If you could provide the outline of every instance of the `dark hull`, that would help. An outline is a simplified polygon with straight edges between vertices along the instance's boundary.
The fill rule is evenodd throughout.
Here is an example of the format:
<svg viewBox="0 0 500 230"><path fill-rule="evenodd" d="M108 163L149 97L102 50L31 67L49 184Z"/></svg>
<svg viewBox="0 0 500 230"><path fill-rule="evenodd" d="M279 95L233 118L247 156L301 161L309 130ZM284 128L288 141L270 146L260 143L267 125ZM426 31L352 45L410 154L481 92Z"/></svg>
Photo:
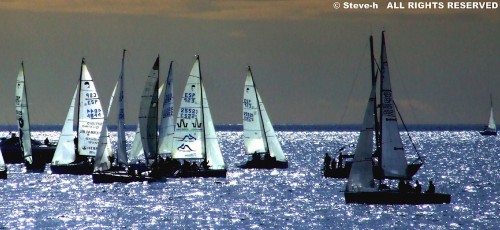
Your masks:
<svg viewBox="0 0 500 230"><path fill-rule="evenodd" d="M184 170L180 170L176 172L173 176L173 177L180 178L202 177L204 178L213 177L226 177L227 171L226 169L214 170L209 169L207 170L202 169L198 170L187 170L189 171Z"/></svg>
<svg viewBox="0 0 500 230"><path fill-rule="evenodd" d="M485 130L484 131L480 131L480 134L484 136L497 136L497 131Z"/></svg>
<svg viewBox="0 0 500 230"><path fill-rule="evenodd" d="M145 181L150 182L154 182L161 181L160 178L149 177L145 176L133 176L129 174L125 171L103 171L105 172L101 172L93 173L92 176L93 183L112 183L117 182L122 183L143 182Z"/></svg>
<svg viewBox="0 0 500 230"><path fill-rule="evenodd" d="M86 162L83 162L79 163L73 163L62 165L50 165L50 167L52 174L63 174L82 175L89 175L93 173L93 169L94 169L93 165Z"/></svg>
<svg viewBox="0 0 500 230"><path fill-rule="evenodd" d="M288 162L276 161L271 162L263 161L247 161L246 163L239 166L237 167L248 169L248 168L267 169L277 168L284 169L288 168Z"/></svg>
<svg viewBox="0 0 500 230"><path fill-rule="evenodd" d="M4 160L6 164L15 164L24 162L24 158L23 153L19 145L2 144L0 148L3 154ZM40 161L44 163L50 163L53 157L56 147L52 145L49 146L45 145L32 145L32 157L38 159L35 161Z"/></svg>
<svg viewBox="0 0 500 230"><path fill-rule="evenodd" d="M346 162L345 166L340 168L327 169L323 169L323 173L324 177L339 178L347 178L349 177L349 173L352 165L352 162ZM408 166L408 171L407 173L408 177L403 179L407 179L410 180L417 172L422 165L423 164L411 164L409 165ZM381 167L375 166L373 168L373 174L375 179L385 179Z"/></svg>
<svg viewBox="0 0 500 230"><path fill-rule="evenodd" d="M40 173L44 172L46 165L44 162L36 161L36 158L33 157L33 163L31 164L25 163L25 167L27 172L32 173Z"/></svg>
<svg viewBox="0 0 500 230"><path fill-rule="evenodd" d="M377 192L345 192L345 199L346 203L374 204L410 204L414 205L423 204L449 204L451 200L451 196L449 194L435 193L403 193L396 191L379 191Z"/></svg>
<svg viewBox="0 0 500 230"><path fill-rule="evenodd" d="M1 171L0 172L0 179L7 179L7 170L3 170Z"/></svg>

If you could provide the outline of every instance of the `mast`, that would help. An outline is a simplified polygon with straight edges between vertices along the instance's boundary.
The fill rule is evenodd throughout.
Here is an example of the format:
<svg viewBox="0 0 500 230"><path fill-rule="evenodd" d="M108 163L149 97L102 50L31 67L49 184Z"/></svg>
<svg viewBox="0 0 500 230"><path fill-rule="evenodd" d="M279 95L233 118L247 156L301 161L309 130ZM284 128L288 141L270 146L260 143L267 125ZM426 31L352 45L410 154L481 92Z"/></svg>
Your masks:
<svg viewBox="0 0 500 230"><path fill-rule="evenodd" d="M82 89L81 85L82 81L83 67L85 64L85 58L82 58L81 66L80 79L78 86L78 108L77 125L77 139L78 141L79 131L80 131L79 128L80 115L81 99L81 89ZM77 150L75 154L76 155L80 155L79 151L78 142L75 147Z"/></svg>
<svg viewBox="0 0 500 230"><path fill-rule="evenodd" d="M126 144L124 128L125 119L124 104L125 103L124 96L124 64L126 49L123 50L122 61L122 65L120 77L119 81L120 81L119 107L118 120L118 134L117 132L118 138L118 145L116 157L117 157L116 161L119 165L122 163L127 164L126 153ZM125 159L122 159L122 156L124 156Z"/></svg>
<svg viewBox="0 0 500 230"><path fill-rule="evenodd" d="M382 121L383 123L382 114L382 109L383 104L382 100L383 96L383 85L384 77L382 73L384 73L385 69L385 63L383 62L387 61L383 59L383 53L385 49L385 34L384 36L385 31L382 31L381 51L380 58L381 65L380 70L381 75L380 80L380 89L379 91L381 100L379 106L379 110L380 118L379 116L378 129L379 145L377 148L380 148L380 152L378 154L378 158L379 162L378 163L381 168L382 165L382 145L381 141L382 135Z"/></svg>
<svg viewBox="0 0 500 230"><path fill-rule="evenodd" d="M203 93L203 84L201 72L201 64L199 59L199 55L196 55L196 60L198 61L199 71L200 86L201 102L201 107L202 119L201 123L203 127L203 133L202 131L203 137L203 143L202 141L203 147L203 154L205 161L207 160L206 143L206 137L205 122L204 109L203 100L204 102Z"/></svg>
<svg viewBox="0 0 500 230"><path fill-rule="evenodd" d="M158 99L159 95L158 94L159 87L160 69L158 65L158 75L155 86L155 92L154 97L155 97L157 101L156 102L157 105L156 106L155 112L156 116L156 123L155 127L156 127L155 133L156 141L155 148L156 156L154 160L155 163L158 162L159 155L158 136L158 110L159 112L158 106L159 108L158 104L159 100ZM160 59L160 55L158 53L158 60ZM159 66L159 63L158 64Z"/></svg>
<svg viewBox="0 0 500 230"><path fill-rule="evenodd" d="M376 97L375 95L373 107L374 105L374 115L373 113L375 129L376 151L376 155L378 158L380 162L381 159L381 138L379 134L380 130L380 128L377 113L378 115L377 108L377 102ZM377 77L375 67L375 59L373 47L373 36L370 36L370 40L369 38L370 43L371 63L372 84L372 88L376 89Z"/></svg>
<svg viewBox="0 0 500 230"><path fill-rule="evenodd" d="M250 66L248 66L248 70L252 79L252 82L254 90L256 96L257 106L258 111L260 120L261 129L264 133L264 137L263 138L265 150L266 152L270 152L269 149L268 143L266 130L265 128L261 110L259 96L257 91L256 86Z"/></svg>

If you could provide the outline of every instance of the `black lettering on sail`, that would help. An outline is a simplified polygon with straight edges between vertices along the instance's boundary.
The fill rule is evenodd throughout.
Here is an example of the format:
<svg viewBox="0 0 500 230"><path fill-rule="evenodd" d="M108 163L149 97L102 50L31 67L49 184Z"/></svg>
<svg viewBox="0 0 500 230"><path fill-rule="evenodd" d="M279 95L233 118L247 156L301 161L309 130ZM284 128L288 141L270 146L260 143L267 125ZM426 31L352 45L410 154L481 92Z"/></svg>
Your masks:
<svg viewBox="0 0 500 230"><path fill-rule="evenodd" d="M179 128L183 128L181 127L186 128L187 128L188 124L184 122L184 119L180 119L182 120L178 123L177 124L178 129Z"/></svg>
<svg viewBox="0 0 500 230"><path fill-rule="evenodd" d="M194 124L193 122L192 124L194 129L195 128L201 128L202 127L202 123L199 123L196 117Z"/></svg>

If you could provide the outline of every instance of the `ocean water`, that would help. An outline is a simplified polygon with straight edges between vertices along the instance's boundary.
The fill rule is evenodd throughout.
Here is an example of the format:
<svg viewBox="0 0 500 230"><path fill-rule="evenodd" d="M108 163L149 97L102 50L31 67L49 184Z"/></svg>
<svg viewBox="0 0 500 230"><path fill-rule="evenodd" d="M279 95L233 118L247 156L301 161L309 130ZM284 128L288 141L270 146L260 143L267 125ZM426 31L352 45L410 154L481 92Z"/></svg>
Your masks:
<svg viewBox="0 0 500 230"><path fill-rule="evenodd" d="M287 229L497 229L500 224L500 181L499 140L495 137L482 137L475 131L422 131L412 132L412 137L426 162L415 178L422 182L425 191L428 180L433 180L438 192L450 193L452 197L451 204L439 205L376 205L346 204L342 192L347 181L322 177L321 170L324 152L334 152L345 144L354 143L357 138L357 132L347 131L309 131L285 131L277 132L284 151L289 159L289 169L257 170L240 169L235 166L246 160L243 151L242 133L237 131L218 132L219 141L228 169L227 178L207 178L169 179L165 182L154 183L106 184L93 184L90 176L52 175L47 171L40 174L23 172L23 165L8 165L9 175L7 180L0 180L0 228L11 229L42 229L46 228L93 229L125 228L140 229L266 229L272 228ZM59 132L33 132L34 139L57 139ZM134 133L128 132L129 144ZM0 132L0 136L5 136L8 132Z"/></svg>

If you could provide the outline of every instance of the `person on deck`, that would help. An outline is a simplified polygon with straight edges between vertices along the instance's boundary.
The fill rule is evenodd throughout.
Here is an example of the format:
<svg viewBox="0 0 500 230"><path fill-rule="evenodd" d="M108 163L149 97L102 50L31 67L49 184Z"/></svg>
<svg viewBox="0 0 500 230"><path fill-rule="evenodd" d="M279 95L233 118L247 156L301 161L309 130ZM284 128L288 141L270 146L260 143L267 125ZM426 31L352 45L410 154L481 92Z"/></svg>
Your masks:
<svg viewBox="0 0 500 230"><path fill-rule="evenodd" d="M45 140L44 139L44 144L47 145L51 144L50 143L49 139L48 138L47 136Z"/></svg>
<svg viewBox="0 0 500 230"><path fill-rule="evenodd" d="M428 191L427 189L426 193L435 193L435 187L431 179L429 182Z"/></svg>
<svg viewBox="0 0 500 230"><path fill-rule="evenodd" d="M417 193L421 193L421 191L422 189L420 184L418 180L416 180L416 185L414 191Z"/></svg>
<svg viewBox="0 0 500 230"><path fill-rule="evenodd" d="M207 161L206 159L202 161L201 164L202 168L206 170L210 169L209 168L208 162L209 164L208 159Z"/></svg>
<svg viewBox="0 0 500 230"><path fill-rule="evenodd" d="M331 158L328 153L325 153L324 162L324 170L328 170L330 169L331 159Z"/></svg>

